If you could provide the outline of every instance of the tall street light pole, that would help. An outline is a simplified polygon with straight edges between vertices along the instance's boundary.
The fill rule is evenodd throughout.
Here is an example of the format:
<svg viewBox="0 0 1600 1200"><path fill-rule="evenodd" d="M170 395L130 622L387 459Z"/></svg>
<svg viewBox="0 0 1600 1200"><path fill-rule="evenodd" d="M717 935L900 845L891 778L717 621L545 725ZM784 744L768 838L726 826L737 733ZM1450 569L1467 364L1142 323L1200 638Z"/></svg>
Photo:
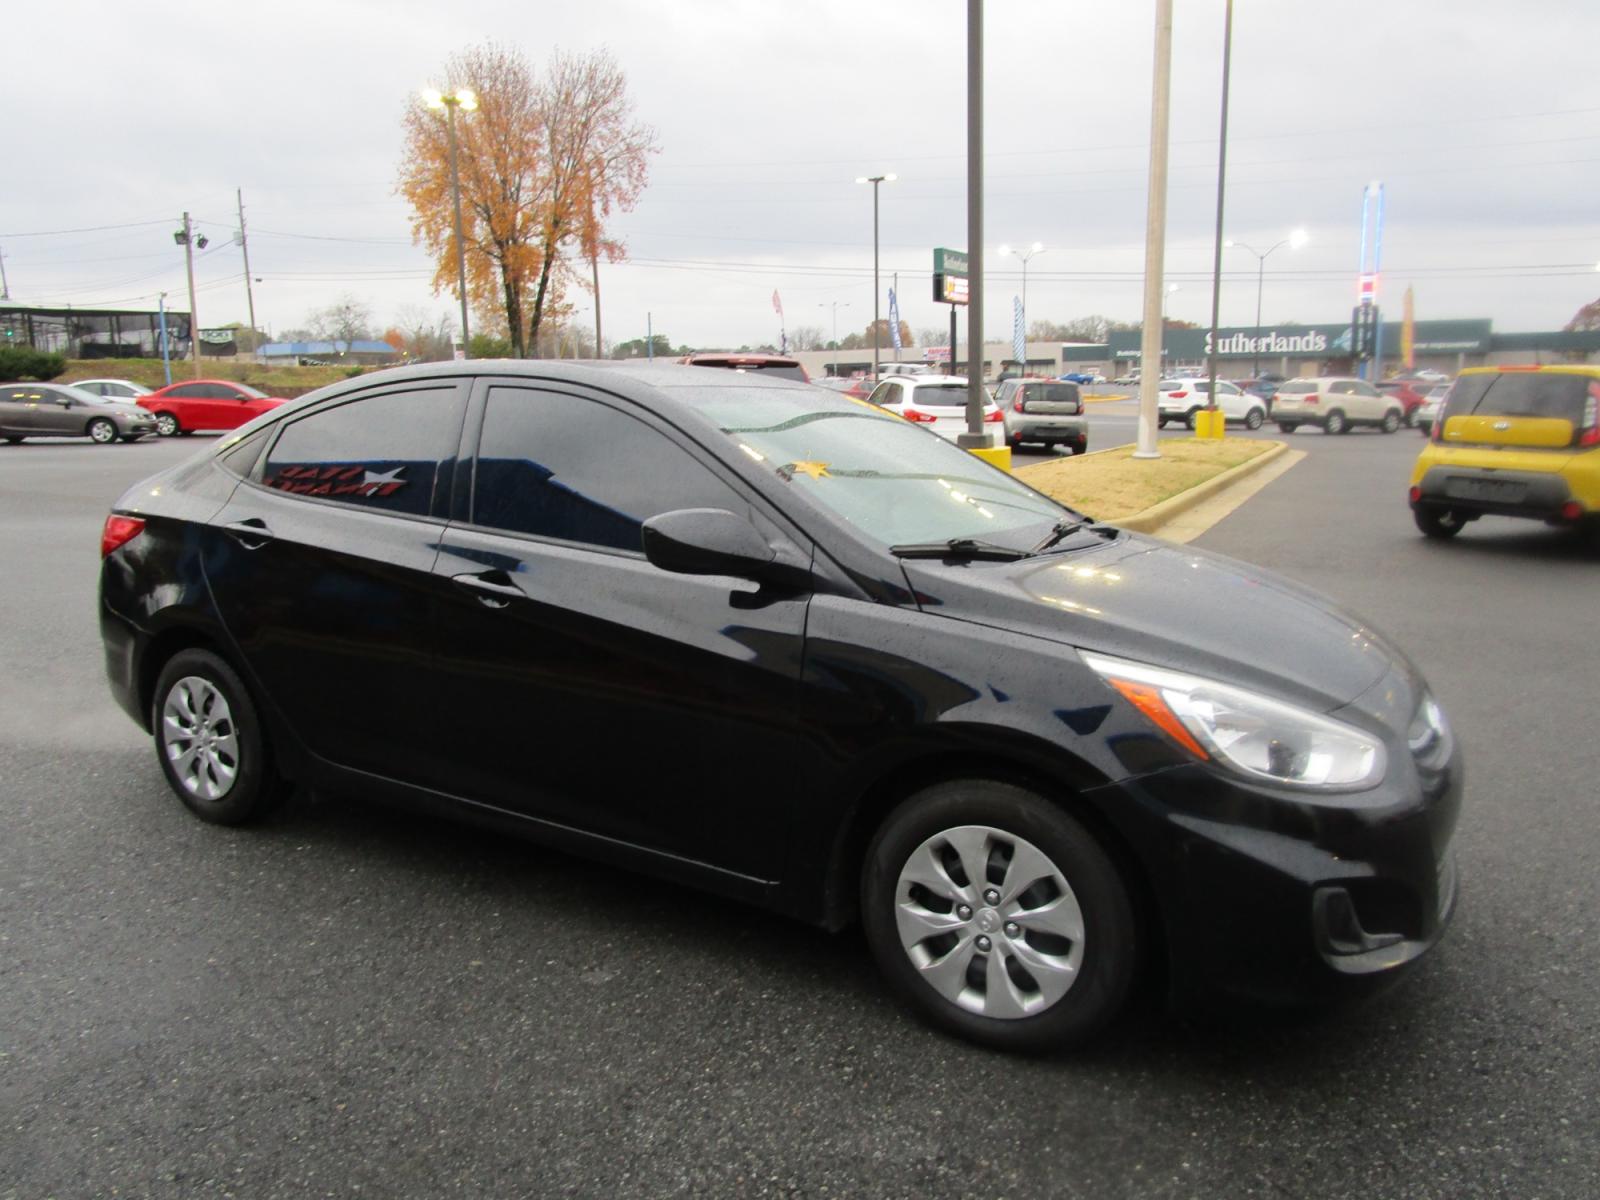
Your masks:
<svg viewBox="0 0 1600 1200"><path fill-rule="evenodd" d="M834 351L833 368L833 376L838 378L838 355L839 347L837 333L837 308L842 307L849 307L848 302L830 301L832 302L819 303L819 307L831 308L832 312L833 350Z"/></svg>
<svg viewBox="0 0 1600 1200"><path fill-rule="evenodd" d="M1257 251L1249 244L1234 240L1225 241L1225 246L1245 249L1258 258L1258 298L1255 322L1255 342L1259 343L1262 331L1262 299L1264 279L1264 263L1273 252L1286 246L1297 250L1307 243L1308 236L1304 229L1296 230L1287 238L1280 241L1263 252ZM1253 357L1253 375L1259 378L1259 347Z"/></svg>
<svg viewBox="0 0 1600 1200"><path fill-rule="evenodd" d="M878 327L880 294L879 271L879 185L885 182L894 182L898 176L890 172L876 176L856 178L856 184L868 183L872 184L873 204L873 254L874 258L873 319L873 381L877 380L879 369L880 336Z"/></svg>
<svg viewBox="0 0 1600 1200"><path fill-rule="evenodd" d="M1164 342L1163 291L1170 115L1170 85L1173 0L1155 0L1155 14L1151 125L1140 389L1135 459L1160 458L1157 444L1159 379Z"/></svg>
<svg viewBox="0 0 1600 1200"><path fill-rule="evenodd" d="M957 444L964 449L988 448L993 444L982 423L986 396L983 383L985 360L984 324L983 113L983 0L967 0L967 214L969 289L968 312L968 390L966 412L967 430L958 436Z"/></svg>
<svg viewBox="0 0 1600 1200"><path fill-rule="evenodd" d="M1024 251L1003 244L998 249L998 254L1003 257L1014 255L1020 259L1022 266L1021 301L1023 338L1025 347L1027 339L1027 311L1026 288L1027 265L1031 257L1043 252L1047 249L1041 242L1035 241ZM1020 374L1026 374L1026 362L1018 364Z"/></svg>
<svg viewBox="0 0 1600 1200"><path fill-rule="evenodd" d="M458 147L455 123L455 113L458 108L469 113L478 107L476 94L471 89L459 88L448 94L432 88L423 90L422 97L429 108L446 110L454 213L454 231L457 250L462 340L462 359L468 356L469 328L461 197L458 163Z"/></svg>

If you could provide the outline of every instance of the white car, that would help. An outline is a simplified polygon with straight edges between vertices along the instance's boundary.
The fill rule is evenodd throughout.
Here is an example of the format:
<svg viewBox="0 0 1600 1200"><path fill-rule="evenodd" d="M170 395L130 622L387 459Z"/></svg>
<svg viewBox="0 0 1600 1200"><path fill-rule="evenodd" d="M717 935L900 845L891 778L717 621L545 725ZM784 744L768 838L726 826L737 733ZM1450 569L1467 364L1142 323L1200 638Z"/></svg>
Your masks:
<svg viewBox="0 0 1600 1200"><path fill-rule="evenodd" d="M72 381L71 386L113 402L136 403L140 397L151 394L152 389L130 381L115 379L93 379L89 380Z"/></svg>
<svg viewBox="0 0 1600 1200"><path fill-rule="evenodd" d="M870 402L926 428L950 440L954 440L967 431L966 412L968 385L966 378L946 375L917 375L884 379L867 398ZM1003 415L986 389L983 417L990 444L997 444L996 432L1003 431Z"/></svg>
<svg viewBox="0 0 1600 1200"><path fill-rule="evenodd" d="M1302 424L1318 424L1327 434L1343 434L1358 426L1376 427L1387 433L1396 432L1403 420L1403 409L1398 400L1385 394L1366 381L1350 377L1325 377L1292 379L1281 385L1273 400L1273 416L1281 432L1292 433Z"/></svg>
<svg viewBox="0 0 1600 1200"><path fill-rule="evenodd" d="M1418 407L1413 415L1412 422L1425 436L1429 436L1451 386L1447 381L1437 384L1425 393L1423 404Z"/></svg>
<svg viewBox="0 0 1600 1200"><path fill-rule="evenodd" d="M1191 429L1195 428L1197 413L1207 407L1211 379L1187 376L1162 380L1159 385L1158 406L1158 425L1164 428L1170 420L1184 423ZM1226 421L1243 423L1249 429L1259 429L1267 418L1266 405L1260 397L1244 391L1232 382L1218 379L1217 384L1217 404L1223 413Z"/></svg>

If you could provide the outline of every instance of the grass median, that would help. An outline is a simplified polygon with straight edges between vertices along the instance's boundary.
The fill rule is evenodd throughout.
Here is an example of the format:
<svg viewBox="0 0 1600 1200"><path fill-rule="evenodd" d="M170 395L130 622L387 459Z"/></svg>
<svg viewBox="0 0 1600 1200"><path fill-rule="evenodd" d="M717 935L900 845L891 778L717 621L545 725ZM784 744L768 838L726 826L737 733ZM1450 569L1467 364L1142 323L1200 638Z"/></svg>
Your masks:
<svg viewBox="0 0 1600 1200"><path fill-rule="evenodd" d="M1222 440L1166 439L1159 443L1161 458L1150 460L1134 460L1132 444L1080 457L1075 456L1018 468L1014 473L1021 480L1068 506L1105 522L1127 518L1203 483L1266 452L1274 443L1269 441L1226 438Z"/></svg>
<svg viewBox="0 0 1600 1200"><path fill-rule="evenodd" d="M351 366L273 366L242 359L209 359L201 357L201 377L245 383L270 392L276 388L310 389L340 381L360 372ZM161 359L116 359L68 360L66 371L53 382L66 384L76 380L103 378L124 379L154 389L162 387L166 383ZM193 363L186 358L171 361L173 383L180 383L194 377Z"/></svg>

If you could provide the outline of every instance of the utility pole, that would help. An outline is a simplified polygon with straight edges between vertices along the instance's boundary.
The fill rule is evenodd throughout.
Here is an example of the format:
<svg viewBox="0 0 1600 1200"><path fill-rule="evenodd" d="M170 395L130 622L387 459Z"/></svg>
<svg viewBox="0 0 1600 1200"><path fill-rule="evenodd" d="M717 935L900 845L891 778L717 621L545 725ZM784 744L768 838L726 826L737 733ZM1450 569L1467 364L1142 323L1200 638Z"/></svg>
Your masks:
<svg viewBox="0 0 1600 1200"><path fill-rule="evenodd" d="M8 282L6 278L4 267L4 253L0 250L0 300L10 301Z"/></svg>
<svg viewBox="0 0 1600 1200"><path fill-rule="evenodd" d="M169 352L169 345L165 305L167 293L164 291L159 293L158 305L160 326L160 341L165 381L166 385L170 386L172 381Z"/></svg>
<svg viewBox="0 0 1600 1200"><path fill-rule="evenodd" d="M1208 370L1209 387L1207 409L1213 414L1217 414L1217 357L1220 315L1220 275L1223 245L1223 228L1231 55L1231 36L1234 0L1225 0L1225 29L1219 143L1216 218L1214 241L1211 336ZM1218 437L1222 435L1221 427L1214 431L1208 426L1205 436Z"/></svg>
<svg viewBox="0 0 1600 1200"><path fill-rule="evenodd" d="M193 241L192 226L190 214L186 210L183 214L183 241L185 250L189 305L189 313L191 344L191 356L193 364L193 378L199 378L201 373L200 362L200 330L196 308L193 263Z"/></svg>
<svg viewBox="0 0 1600 1200"><path fill-rule="evenodd" d="M986 448L992 444L982 425L985 394L983 383L984 353L983 298L984 294L983 151L983 0L967 0L967 178L968 256L969 262L967 431L958 436L957 444L965 449Z"/></svg>
<svg viewBox="0 0 1600 1200"><path fill-rule="evenodd" d="M1147 226L1139 413L1135 459L1152 459L1161 457L1157 447L1159 378L1161 373L1164 338L1164 244L1166 225L1172 21L1173 0L1156 0L1155 42L1152 99L1152 117L1147 212Z"/></svg>
<svg viewBox="0 0 1600 1200"><path fill-rule="evenodd" d="M256 326L251 271L248 254L247 236L242 198L242 188L236 190L238 206L240 245L243 253L249 322L252 338L252 346L255 345Z"/></svg>
<svg viewBox="0 0 1600 1200"><path fill-rule="evenodd" d="M595 333L596 337L595 352L595 359L601 359L605 357L603 347L600 290L598 271L598 246L591 257L591 261L595 303Z"/></svg>

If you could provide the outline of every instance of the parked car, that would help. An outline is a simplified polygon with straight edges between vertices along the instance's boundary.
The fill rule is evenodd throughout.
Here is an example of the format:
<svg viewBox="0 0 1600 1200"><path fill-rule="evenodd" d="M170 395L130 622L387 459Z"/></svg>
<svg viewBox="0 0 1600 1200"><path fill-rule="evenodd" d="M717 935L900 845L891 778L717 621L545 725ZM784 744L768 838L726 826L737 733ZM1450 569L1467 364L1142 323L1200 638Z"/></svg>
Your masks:
<svg viewBox="0 0 1600 1200"><path fill-rule="evenodd" d="M799 360L784 356L762 353L732 352L693 353L681 358L679 362L689 365L768 373L774 376L808 382L810 378Z"/></svg>
<svg viewBox="0 0 1600 1200"><path fill-rule="evenodd" d="M1415 412L1412 422L1425 436L1430 434L1443 403L1449 392L1451 383L1434 384L1425 395L1423 403Z"/></svg>
<svg viewBox="0 0 1600 1200"><path fill-rule="evenodd" d="M1158 386L1158 425L1163 428L1171 421L1179 421L1194 430L1198 413L1207 406L1210 394L1210 378L1190 377L1163 379ZM1249 429L1259 429L1266 420L1267 410L1265 402L1245 392L1234 383L1219 379L1217 383L1217 406L1223 413L1226 421L1242 423Z"/></svg>
<svg viewBox="0 0 1600 1200"><path fill-rule="evenodd" d="M923 375L885 379L867 397L870 402L953 441L967 431L966 408L968 396L968 383L965 377L942 375ZM992 398L986 394L983 421L988 426L1003 424L1002 414Z"/></svg>
<svg viewBox="0 0 1600 1200"><path fill-rule="evenodd" d="M87 437L98 444L110 444L119 440L132 441L157 431L154 419L137 407L109 400L70 385L27 383L0 384L0 438L11 445L19 444L29 437Z"/></svg>
<svg viewBox="0 0 1600 1200"><path fill-rule="evenodd" d="M1453 538L1467 523L1489 514L1531 518L1551 524L1586 527L1595 546L1600 549L1600 367L1577 365L1468 368L1455 381L1412 473L1409 500L1418 529L1430 538Z"/></svg>
<svg viewBox="0 0 1600 1200"><path fill-rule="evenodd" d="M179 800L201 820L233 826L263 816L291 784L391 798L522 834L607 864L593 885L626 905L612 871L643 870L837 929L858 921L890 986L932 1023L992 1047L1042 1049L1085 1042L1126 1004L1147 963L1167 994L1324 1001L1386 985L1435 945L1452 914L1456 887L1450 844L1463 784L1453 735L1417 668L1364 620L1261 568L1096 523L909 423L816 388L753 373L477 360L408 367L338 384L286 406L124 493L103 526L99 613L112 695L153 738L156 761Z"/></svg>
<svg viewBox="0 0 1600 1200"><path fill-rule="evenodd" d="M1078 386L1072 383L1035 380L1018 380L1002 383L996 397L996 404L1002 415L1006 443L1014 447L1030 444L1069 446L1075 454L1087 453L1088 427Z"/></svg>
<svg viewBox="0 0 1600 1200"><path fill-rule="evenodd" d="M1393 379L1379 382L1377 386L1379 391L1398 400L1402 407L1402 423L1409 426L1413 424L1416 411L1423 405L1424 393L1405 380Z"/></svg>
<svg viewBox="0 0 1600 1200"><path fill-rule="evenodd" d="M1138 370L1134 370L1116 378L1111 382L1118 386L1135 386L1139 384L1141 379L1141 372Z"/></svg>
<svg viewBox="0 0 1600 1200"><path fill-rule="evenodd" d="M1262 399L1270 416L1273 400L1283 380L1279 379L1261 376L1250 380L1241 381L1238 385L1245 391Z"/></svg>
<svg viewBox="0 0 1600 1200"><path fill-rule="evenodd" d="M1370 383L1356 378L1326 377L1289 380L1281 385L1274 399L1274 418L1281 432L1292 433L1302 424L1318 424L1328 434L1343 434L1358 426L1376 427L1387 433L1394 433L1402 422L1402 409L1399 400L1385 395Z"/></svg>
<svg viewBox="0 0 1600 1200"><path fill-rule="evenodd" d="M172 384L138 398L136 403L153 413L157 428L162 436L188 434L201 430L232 430L285 403L284 399L272 397L250 386L230 381L201 379Z"/></svg>
<svg viewBox="0 0 1600 1200"><path fill-rule="evenodd" d="M152 389L131 381L114 379L71 380L71 386L109 400L133 403L140 397L151 393Z"/></svg>
<svg viewBox="0 0 1600 1200"><path fill-rule="evenodd" d="M1106 383L1106 376L1093 371L1074 371L1065 373L1058 377L1060 381L1081 385L1096 385Z"/></svg>

